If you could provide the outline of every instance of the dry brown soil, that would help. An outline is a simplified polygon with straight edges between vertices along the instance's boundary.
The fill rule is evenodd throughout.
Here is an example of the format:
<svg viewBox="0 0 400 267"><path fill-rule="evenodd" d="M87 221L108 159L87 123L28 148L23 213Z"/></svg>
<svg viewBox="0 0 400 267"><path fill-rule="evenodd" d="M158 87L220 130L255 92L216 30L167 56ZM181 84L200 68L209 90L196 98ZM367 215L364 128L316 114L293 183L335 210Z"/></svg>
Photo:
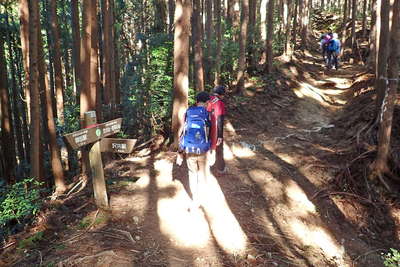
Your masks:
<svg viewBox="0 0 400 267"><path fill-rule="evenodd" d="M225 156L229 172L220 176L213 171L208 180L206 196L203 200L203 207L197 211L188 211L190 200L187 188L187 170L185 166L179 167L174 164L175 154L171 152L148 153L144 150L135 155L111 161L106 167L107 183L110 199L110 211L98 211L93 203L89 189L52 208L47 214L44 239L25 249L8 248L3 254L3 264L13 266L243 266L382 266L380 240L386 237L366 236L360 230L357 217L360 210L345 201L342 195L326 190L337 172L341 162L325 160L337 152L336 144L341 141L334 121L349 97L348 91L354 80L355 75L365 70L359 66L343 65L340 70L325 71L317 54L305 53L290 63L281 62L278 67L277 79L250 80L244 96L227 96L228 115L226 121Z"/></svg>

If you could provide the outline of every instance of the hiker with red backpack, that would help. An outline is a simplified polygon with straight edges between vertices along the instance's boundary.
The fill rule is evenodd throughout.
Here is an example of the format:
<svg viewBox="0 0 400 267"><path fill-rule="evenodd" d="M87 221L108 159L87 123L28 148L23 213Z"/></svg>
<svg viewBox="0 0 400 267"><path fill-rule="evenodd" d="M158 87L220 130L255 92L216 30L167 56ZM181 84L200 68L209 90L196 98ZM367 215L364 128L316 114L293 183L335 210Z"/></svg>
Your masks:
<svg viewBox="0 0 400 267"><path fill-rule="evenodd" d="M223 150L223 133L224 123L225 109L225 105L223 101L225 94L225 87L221 85L214 88L213 93L208 104L207 109L210 113L211 119L211 149L217 153L210 155L215 157L215 161L217 170L219 174L227 173L227 169L225 165Z"/></svg>
<svg viewBox="0 0 400 267"><path fill-rule="evenodd" d="M207 110L207 104L210 99L210 95L204 91L197 94L196 99L196 104L188 108L185 115L184 127L180 132L179 151L176 164L181 165L185 154L188 169L189 179L189 186L192 197L192 204L189 208L189 211L197 210L201 205L202 197L205 196L205 187L210 170L210 164L209 157L212 142L210 136L211 120L209 112Z"/></svg>
<svg viewBox="0 0 400 267"><path fill-rule="evenodd" d="M325 33L327 34L323 34L320 38L320 45L323 58L323 59L326 65L328 62L328 46L329 42L332 38L332 33Z"/></svg>

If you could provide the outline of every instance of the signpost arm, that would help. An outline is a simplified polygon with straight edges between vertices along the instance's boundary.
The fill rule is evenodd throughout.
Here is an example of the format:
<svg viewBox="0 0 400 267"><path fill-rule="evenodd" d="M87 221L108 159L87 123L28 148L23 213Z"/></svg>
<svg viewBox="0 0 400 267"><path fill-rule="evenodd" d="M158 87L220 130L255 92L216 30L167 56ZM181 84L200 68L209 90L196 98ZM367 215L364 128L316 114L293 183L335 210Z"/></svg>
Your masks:
<svg viewBox="0 0 400 267"><path fill-rule="evenodd" d="M102 161L100 149L100 142L96 140L93 144L90 149L89 154L90 167L92 176L93 188L94 192L94 196L96 204L99 207L108 208L108 199L106 186L105 181ZM85 125L95 125L97 122L96 113L93 111L89 111L84 114L85 120Z"/></svg>

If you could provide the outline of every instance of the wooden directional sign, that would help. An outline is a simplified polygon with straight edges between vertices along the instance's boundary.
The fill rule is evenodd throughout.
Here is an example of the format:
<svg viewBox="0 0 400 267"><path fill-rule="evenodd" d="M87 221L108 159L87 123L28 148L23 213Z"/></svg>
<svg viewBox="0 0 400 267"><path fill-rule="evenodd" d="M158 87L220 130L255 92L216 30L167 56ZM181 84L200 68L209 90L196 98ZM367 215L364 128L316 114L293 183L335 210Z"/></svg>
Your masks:
<svg viewBox="0 0 400 267"><path fill-rule="evenodd" d="M64 136L73 149L78 149L78 148L94 142L99 140L103 138L114 134L120 131L122 122L122 118L118 118L101 124L94 125L93 127L79 130L75 132L68 134Z"/></svg>
<svg viewBox="0 0 400 267"><path fill-rule="evenodd" d="M108 138L104 138L100 140L100 148L101 152L127 153L126 154L132 153L132 152L137 141L136 139L128 139Z"/></svg>

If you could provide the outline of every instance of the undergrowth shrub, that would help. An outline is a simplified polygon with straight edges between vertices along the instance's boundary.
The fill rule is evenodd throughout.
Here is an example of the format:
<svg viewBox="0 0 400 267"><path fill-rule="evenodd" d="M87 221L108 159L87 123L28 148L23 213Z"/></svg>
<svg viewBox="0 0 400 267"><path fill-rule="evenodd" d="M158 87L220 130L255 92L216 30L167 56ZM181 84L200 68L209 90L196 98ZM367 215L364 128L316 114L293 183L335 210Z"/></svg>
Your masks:
<svg viewBox="0 0 400 267"><path fill-rule="evenodd" d="M0 184L0 241L2 241L6 236L19 230L26 224L30 222L40 209L41 205L40 193L43 191L40 188L40 183L32 178L27 178L12 185Z"/></svg>
<svg viewBox="0 0 400 267"><path fill-rule="evenodd" d="M389 252L388 253L383 255L384 265L387 267L399 267L400 265L400 251L399 251L395 249L391 248Z"/></svg>

